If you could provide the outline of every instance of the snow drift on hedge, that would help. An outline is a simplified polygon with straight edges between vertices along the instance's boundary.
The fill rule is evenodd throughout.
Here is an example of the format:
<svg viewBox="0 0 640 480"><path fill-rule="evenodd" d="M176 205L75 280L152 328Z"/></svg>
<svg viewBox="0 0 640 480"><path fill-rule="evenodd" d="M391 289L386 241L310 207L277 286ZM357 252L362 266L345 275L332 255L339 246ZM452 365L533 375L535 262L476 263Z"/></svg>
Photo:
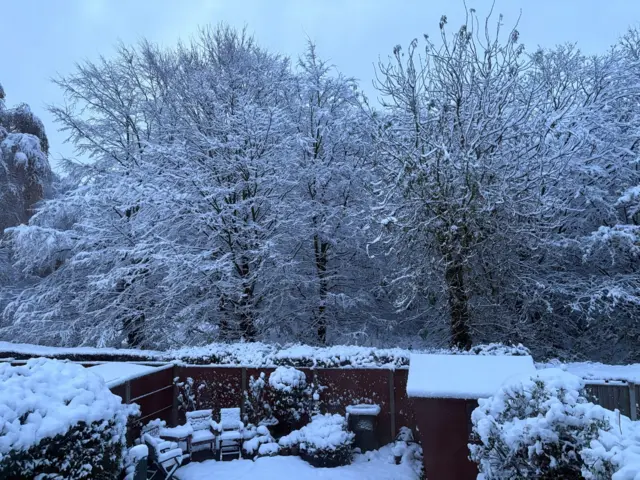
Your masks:
<svg viewBox="0 0 640 480"><path fill-rule="evenodd" d="M203 364L245 366L255 368L285 366L316 368L382 368L391 369L408 366L411 353L431 353L473 355L529 355L530 351L521 345L511 346L496 343L476 346L469 351L445 349L413 350L398 348L381 348L343 345L324 347L316 347L298 344L288 345L269 344L258 342L217 343L196 347L186 347L164 352L145 350L82 347L74 348L63 348L13 343L0 341L0 358L12 358L21 359L35 357L43 357L78 360L133 361L179 361L189 364Z"/></svg>
<svg viewBox="0 0 640 480"><path fill-rule="evenodd" d="M257 367L291 366L302 368L306 367L311 368L389 368L408 367L411 353L440 353L470 355L529 355L530 351L521 345L515 346L507 346L500 344L479 345L468 351L443 349L421 350L411 350L399 348L380 348L342 345L326 347L319 347L297 344L284 346L257 342L227 344L215 343L201 347L189 347L165 353L166 359L174 359L194 364L224 364Z"/></svg>
<svg viewBox="0 0 640 480"><path fill-rule="evenodd" d="M25 450L37 444L45 438L63 434L70 428L82 421L88 424L106 419L114 419L119 432L126 432L127 416L137 410L135 406L129 406L121 404L121 398L111 393L102 378L79 365L67 362L40 358L29 360L24 366L12 366L7 363L0 363L0 459L11 450Z"/></svg>

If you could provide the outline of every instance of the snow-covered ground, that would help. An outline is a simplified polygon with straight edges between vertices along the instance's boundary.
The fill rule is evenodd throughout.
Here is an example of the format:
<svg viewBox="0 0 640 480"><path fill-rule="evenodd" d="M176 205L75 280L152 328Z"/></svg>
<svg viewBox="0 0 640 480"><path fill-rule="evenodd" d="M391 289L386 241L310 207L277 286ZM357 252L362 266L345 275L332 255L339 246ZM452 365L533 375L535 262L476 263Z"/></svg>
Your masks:
<svg viewBox="0 0 640 480"><path fill-rule="evenodd" d="M175 476L180 480L207 480L215 478L222 478L228 480L281 480L285 478L292 478L298 480L408 480L418 480L419 477L410 464L395 465L392 461L391 447L387 446L377 451L355 456L353 464L347 466L334 468L314 468L299 457L291 456L261 457L255 460L237 460L222 462L211 460L200 463L195 462L180 468Z"/></svg>

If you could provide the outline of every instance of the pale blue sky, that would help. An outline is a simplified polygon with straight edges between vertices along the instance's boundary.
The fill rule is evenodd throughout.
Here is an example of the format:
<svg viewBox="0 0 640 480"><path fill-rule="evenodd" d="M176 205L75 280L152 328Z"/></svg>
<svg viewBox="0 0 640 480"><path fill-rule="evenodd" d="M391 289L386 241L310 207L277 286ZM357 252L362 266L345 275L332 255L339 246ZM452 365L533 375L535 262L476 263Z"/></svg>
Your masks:
<svg viewBox="0 0 640 480"><path fill-rule="evenodd" d="M100 54L109 56L118 39L130 44L143 37L170 46L179 38L188 38L202 25L224 22L240 28L246 25L265 48L295 57L303 51L307 37L316 42L320 53L347 75L359 78L367 92L372 94L373 65L380 56L386 57L396 44L407 45L412 38L436 33L440 14L448 14L451 29L460 26L464 9L462 1L454 0L196 0L0 0L0 82L4 85L9 105L26 101L42 119L49 136L53 164L61 155L73 156L73 147L63 144L64 135L60 134L44 106L63 101L60 92L49 80L52 76L71 72L78 60L95 58ZM640 20L640 0L496 0L495 11L503 13L507 27L516 21L521 9L520 38L530 49L538 45L551 47L559 43L576 42L587 54L605 51L627 28ZM466 5L477 9L481 15L489 11L492 0L468 0Z"/></svg>

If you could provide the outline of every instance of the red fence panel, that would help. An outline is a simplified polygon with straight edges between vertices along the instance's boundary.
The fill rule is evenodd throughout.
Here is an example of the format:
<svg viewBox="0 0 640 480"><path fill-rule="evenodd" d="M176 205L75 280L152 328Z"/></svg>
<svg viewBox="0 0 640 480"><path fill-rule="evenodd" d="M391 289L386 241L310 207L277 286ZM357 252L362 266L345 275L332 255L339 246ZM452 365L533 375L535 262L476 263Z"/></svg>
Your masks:
<svg viewBox="0 0 640 480"><path fill-rule="evenodd" d="M346 414L346 406L356 404L376 404L380 406L380 413L378 417L377 435L379 443L386 444L392 440L391 429L389 371L384 369L319 369L315 371L317 382L325 388L321 395L322 405L330 413Z"/></svg>

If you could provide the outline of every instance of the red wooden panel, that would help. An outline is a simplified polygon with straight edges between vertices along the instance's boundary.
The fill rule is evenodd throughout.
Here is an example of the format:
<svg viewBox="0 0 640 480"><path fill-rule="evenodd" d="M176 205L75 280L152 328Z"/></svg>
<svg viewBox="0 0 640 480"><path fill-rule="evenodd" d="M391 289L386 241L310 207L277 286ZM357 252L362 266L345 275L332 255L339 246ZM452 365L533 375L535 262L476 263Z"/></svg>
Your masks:
<svg viewBox="0 0 640 480"><path fill-rule="evenodd" d="M165 369L155 372L149 374L141 377L135 378L130 381L131 387L131 397L132 399L140 396L160 389L166 386L173 384L173 368L165 368Z"/></svg>
<svg viewBox="0 0 640 480"><path fill-rule="evenodd" d="M194 387L198 392L196 409L214 409L214 418L216 418L220 408L240 407L242 403L242 391L241 386L242 372L241 368L210 367L192 366L182 366L177 370L181 381L183 381L190 376L194 381Z"/></svg>
<svg viewBox="0 0 640 480"><path fill-rule="evenodd" d="M173 405L173 389L169 387L169 389L158 391L138 399L133 402L139 405L141 410L141 417L144 417L157 411Z"/></svg>
<svg viewBox="0 0 640 480"><path fill-rule="evenodd" d="M392 440L391 431L389 371L381 369L321 369L315 371L319 384L326 388L321 394L322 405L323 409L330 413L346 414L346 406L354 404L378 404L381 410L378 419L376 436L381 445L387 444Z"/></svg>
<svg viewBox="0 0 640 480"><path fill-rule="evenodd" d="M414 439L420 441L420 433L417 428L414 400L408 397L406 390L408 375L408 369L400 369L393 372L394 378L395 412L396 410L396 435L400 428L404 426L410 428L414 435Z"/></svg>
<svg viewBox="0 0 640 480"><path fill-rule="evenodd" d="M425 476L431 480L474 480L477 475L476 465L468 459L469 453L468 449L469 435L468 429L469 415L467 407L468 400L448 399L415 399L416 415L421 434L421 440L424 457Z"/></svg>
<svg viewBox="0 0 640 480"><path fill-rule="evenodd" d="M125 396L126 388L125 384L121 384L110 388L110 391L114 394L119 396L122 398L123 404L125 401Z"/></svg>

